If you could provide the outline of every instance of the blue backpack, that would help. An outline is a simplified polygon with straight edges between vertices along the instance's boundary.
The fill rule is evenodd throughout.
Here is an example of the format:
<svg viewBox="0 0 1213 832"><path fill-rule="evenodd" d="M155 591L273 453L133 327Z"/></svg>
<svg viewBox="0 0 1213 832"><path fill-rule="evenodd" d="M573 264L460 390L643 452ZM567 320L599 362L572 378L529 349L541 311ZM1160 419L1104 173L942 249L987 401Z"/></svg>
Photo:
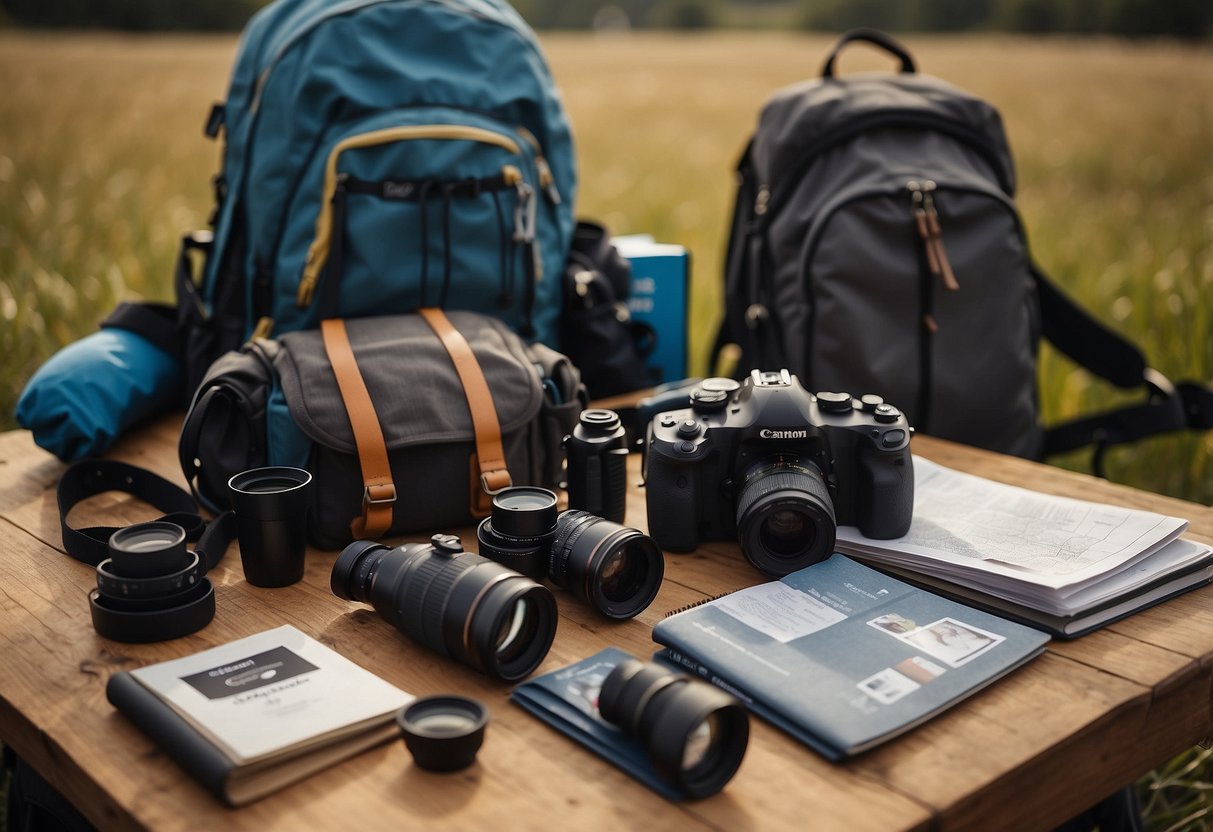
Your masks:
<svg viewBox="0 0 1213 832"><path fill-rule="evenodd" d="M243 33L226 102L213 107L206 134L226 134L222 168L215 180L216 205L209 231L186 235L176 270L177 306L122 303L96 333L64 348L41 367L24 390L16 415L41 446L67 460L103 452L116 437L145 418L188 400L215 359L251 338L313 328L324 318L406 313L427 305L496 315L523 337L558 348L563 274L574 231L575 159L568 121L534 33L504 0L278 0L257 13Z"/></svg>
<svg viewBox="0 0 1213 832"><path fill-rule="evenodd" d="M500 0L277 0L257 14L243 33L226 102L215 107L208 122L208 135L226 134L223 168L217 178L213 239L192 237L186 243L207 253L200 280L183 254L177 283L191 389L213 359L251 336L313 328L320 319L406 312L425 306L465 309L498 316L524 337L556 346L561 302L561 275L571 241L576 177L572 139L562 105L534 34L513 9Z"/></svg>

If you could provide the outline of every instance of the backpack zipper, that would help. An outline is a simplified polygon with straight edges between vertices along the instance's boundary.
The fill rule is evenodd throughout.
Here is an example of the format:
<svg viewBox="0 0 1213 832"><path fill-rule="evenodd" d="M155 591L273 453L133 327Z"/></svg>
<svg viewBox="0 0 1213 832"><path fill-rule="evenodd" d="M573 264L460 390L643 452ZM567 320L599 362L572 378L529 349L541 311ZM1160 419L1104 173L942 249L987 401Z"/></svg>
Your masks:
<svg viewBox="0 0 1213 832"><path fill-rule="evenodd" d="M459 140L474 141L501 147L515 156L522 156L521 148L513 139L485 128L463 125L432 124L390 127L347 137L336 144L330 152L325 167L323 199L317 219L314 241L309 248L296 296L297 304L301 309L309 306L314 296L316 286L329 254L332 242L333 226L333 201L338 185L337 163L340 156L345 151L401 141L422 140ZM533 221L530 232L533 240ZM516 217L516 234L518 226Z"/></svg>
<svg viewBox="0 0 1213 832"><path fill-rule="evenodd" d="M555 183L555 179L549 164L544 155L542 146L536 136L529 129L519 124L515 130L532 149L539 185L551 205L560 205L563 199Z"/></svg>
<svg viewBox="0 0 1213 832"><path fill-rule="evenodd" d="M905 188L911 194L911 211L914 223L923 244L928 269L933 277L938 278L949 291L957 291L960 287L949 260L942 239L942 230L934 202L933 193L936 189L936 183L931 180L920 181L912 179L906 182Z"/></svg>

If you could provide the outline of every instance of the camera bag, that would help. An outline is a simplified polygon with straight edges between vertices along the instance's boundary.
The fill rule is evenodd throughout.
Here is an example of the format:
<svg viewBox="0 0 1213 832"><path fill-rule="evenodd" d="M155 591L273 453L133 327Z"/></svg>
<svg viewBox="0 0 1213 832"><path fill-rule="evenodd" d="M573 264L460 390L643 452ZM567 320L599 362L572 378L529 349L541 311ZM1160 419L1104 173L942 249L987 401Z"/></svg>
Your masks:
<svg viewBox="0 0 1213 832"><path fill-rule="evenodd" d="M491 494L513 483L556 487L562 466L562 438L573 430L586 398L577 371L566 357L540 344L527 345L499 319L474 313L424 309L415 314L323 321L320 329L287 333L276 339L256 339L216 360L198 389L184 423L178 452L183 470L199 502L216 512L228 506L227 480L240 471L272 464L305 468L315 477L308 527L312 544L331 549L355 539L464 526L489 512Z"/></svg>
<svg viewBox="0 0 1213 832"><path fill-rule="evenodd" d="M844 34L825 61L821 77L780 90L763 108L757 128L738 165L739 183L725 266L725 314L713 348L713 365L727 343L741 346L738 372L785 367L797 374L807 389L878 393L907 413L916 430L1024 457L1038 457L1096 444L1093 468L1100 474L1103 449L1171 429L1213 427L1213 393L1200 383L1173 384L1148 365L1138 347L1103 325L1064 295L1033 262L1015 204L1015 170L999 114L991 105L943 81L918 72L906 47L881 32L863 28ZM1140 403L1043 429L1038 421L1037 360L1041 336L1074 361L1115 386L1145 393ZM844 46L861 40L893 54L901 72L835 76L835 63Z"/></svg>

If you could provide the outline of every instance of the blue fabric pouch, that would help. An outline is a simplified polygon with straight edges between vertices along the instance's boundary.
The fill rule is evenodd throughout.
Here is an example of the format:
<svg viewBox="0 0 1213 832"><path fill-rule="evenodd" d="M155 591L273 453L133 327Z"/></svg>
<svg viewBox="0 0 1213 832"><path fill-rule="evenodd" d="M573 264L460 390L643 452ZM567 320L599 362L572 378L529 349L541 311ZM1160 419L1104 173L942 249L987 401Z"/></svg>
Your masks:
<svg viewBox="0 0 1213 832"><path fill-rule="evenodd" d="M18 424L31 431L37 444L66 462L105 452L120 435L138 423L184 402L184 369L178 357L146 337L124 328L103 325L101 330L61 349L37 370L24 389L15 409Z"/></svg>

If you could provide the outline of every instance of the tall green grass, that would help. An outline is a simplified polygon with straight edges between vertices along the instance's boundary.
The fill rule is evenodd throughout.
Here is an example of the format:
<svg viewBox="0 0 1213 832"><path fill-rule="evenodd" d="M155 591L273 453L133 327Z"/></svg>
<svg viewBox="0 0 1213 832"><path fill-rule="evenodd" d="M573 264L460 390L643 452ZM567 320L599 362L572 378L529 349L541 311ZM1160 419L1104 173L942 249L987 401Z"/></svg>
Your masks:
<svg viewBox="0 0 1213 832"><path fill-rule="evenodd" d="M12 409L25 380L55 349L89 332L120 298L171 299L170 276L179 233L203 225L210 208L209 178L218 166L219 147L201 136L209 102L222 97L236 42L232 37L128 37L112 35L38 35L0 32L0 325L0 428L12 428ZM1140 343L1156 367L1172 378L1213 379L1213 57L1207 49L1110 41L921 36L907 38L923 69L984 96L1002 110L1020 170L1019 201L1037 260L1086 308ZM581 170L579 213L604 220L617 233L646 232L689 247L694 257L692 370L702 373L721 302L720 269L733 193L732 169L765 98L779 86L814 75L830 43L826 38L768 34L545 36L544 43L573 121ZM1114 480L1208 504L1213 501L1213 435L1178 435L1146 441L1111 452L1107 465ZM1209 779L1206 753L1195 751L1144 779L1154 828L1202 828ZM1050 421L1126 400L1046 350L1041 363L1041 398ZM860 49L843 57L843 71L888 67L888 63ZM1060 463L1084 469L1087 459L1075 454Z"/></svg>

